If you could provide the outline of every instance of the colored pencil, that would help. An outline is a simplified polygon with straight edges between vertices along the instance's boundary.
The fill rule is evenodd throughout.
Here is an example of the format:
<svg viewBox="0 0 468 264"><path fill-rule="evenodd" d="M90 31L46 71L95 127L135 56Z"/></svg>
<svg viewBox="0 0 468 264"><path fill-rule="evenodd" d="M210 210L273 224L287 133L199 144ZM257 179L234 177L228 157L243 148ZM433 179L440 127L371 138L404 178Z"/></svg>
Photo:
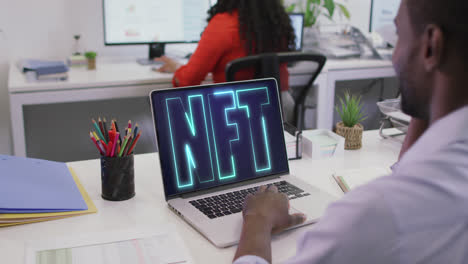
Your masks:
<svg viewBox="0 0 468 264"><path fill-rule="evenodd" d="M110 141L115 142L114 140L116 132L114 131L116 130L111 130L108 132Z"/></svg>
<svg viewBox="0 0 468 264"><path fill-rule="evenodd" d="M111 157L113 157L116 149L117 142L119 135L118 131L117 133L116 131L113 141L113 145L112 149L110 158Z"/></svg>
<svg viewBox="0 0 468 264"><path fill-rule="evenodd" d="M105 153L106 151L106 144L102 141L104 140L98 140L97 143L100 147L101 150L102 148L102 153Z"/></svg>
<svg viewBox="0 0 468 264"><path fill-rule="evenodd" d="M131 123L131 119L130 121L129 119L128 124L127 130L128 134L131 134L132 128Z"/></svg>
<svg viewBox="0 0 468 264"><path fill-rule="evenodd" d="M120 133L116 120L114 120L114 124L117 132L119 132L119 142L120 140L119 145L120 146L120 142L122 142L121 136Z"/></svg>
<svg viewBox="0 0 468 264"><path fill-rule="evenodd" d="M105 139L105 136L103 124L102 120L99 116L98 121L98 123L100 130L104 137Z"/></svg>
<svg viewBox="0 0 468 264"><path fill-rule="evenodd" d="M112 150L113 144L112 140L108 142L108 144L106 154L107 157L110 157L110 154Z"/></svg>
<svg viewBox="0 0 468 264"><path fill-rule="evenodd" d="M136 135L138 134L139 128L138 124L137 122L133 130L133 137L135 140Z"/></svg>
<svg viewBox="0 0 468 264"><path fill-rule="evenodd" d="M99 138L99 137L95 131L92 131L92 133L96 141L97 140L98 142Z"/></svg>
<svg viewBox="0 0 468 264"><path fill-rule="evenodd" d="M106 118L104 118L103 121L103 125L104 131L103 131L105 138L107 141L108 143L110 140L109 136L106 122Z"/></svg>
<svg viewBox="0 0 468 264"><path fill-rule="evenodd" d="M107 145L107 142L106 142L104 137L98 125L94 119L92 119L93 124L96 129L98 134L100 138L104 139L104 141Z"/></svg>
<svg viewBox="0 0 468 264"><path fill-rule="evenodd" d="M103 154L103 153L97 142L91 132L90 131L90 136L91 140L92 140L99 151L102 156Z"/></svg>
<svg viewBox="0 0 468 264"><path fill-rule="evenodd" d="M123 150L123 154L121 155L126 156L126 152L127 153L129 148L132 142L133 138L132 134L131 136L130 134L129 137L124 149Z"/></svg>
<svg viewBox="0 0 468 264"><path fill-rule="evenodd" d="M126 146L127 142L128 142L128 138L130 137L126 136L124 137L124 141L119 152L119 153L118 157L122 157L122 155Z"/></svg>
<svg viewBox="0 0 468 264"><path fill-rule="evenodd" d="M127 155L130 155L132 153L135 146L139 138L140 138L141 132L139 132L133 141L130 147L127 152Z"/></svg>

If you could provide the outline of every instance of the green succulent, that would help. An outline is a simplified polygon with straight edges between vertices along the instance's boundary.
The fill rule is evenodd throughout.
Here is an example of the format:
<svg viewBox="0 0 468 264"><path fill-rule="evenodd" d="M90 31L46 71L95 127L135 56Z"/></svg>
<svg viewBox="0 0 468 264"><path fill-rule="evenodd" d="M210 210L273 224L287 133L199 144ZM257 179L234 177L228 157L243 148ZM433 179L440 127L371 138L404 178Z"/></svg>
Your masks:
<svg viewBox="0 0 468 264"><path fill-rule="evenodd" d="M362 111L363 106L361 102L361 96L352 95L347 89L344 94L344 98L339 98L341 107L339 105L335 106L336 111L337 111L341 118L343 123L346 127L353 127L357 124L363 121L367 118Z"/></svg>
<svg viewBox="0 0 468 264"><path fill-rule="evenodd" d="M84 55L87 59L92 59L96 58L97 54L98 53L91 51L87 51L89 52L85 52Z"/></svg>
<svg viewBox="0 0 468 264"><path fill-rule="evenodd" d="M286 7L286 12L294 12L298 6L300 11L304 13L304 27L310 27L316 24L318 18L322 15L333 21L333 17L337 9L341 15L342 15L348 19L351 17L350 13L346 6L333 0L305 0L305 9L303 4L304 0L296 0L296 2Z"/></svg>

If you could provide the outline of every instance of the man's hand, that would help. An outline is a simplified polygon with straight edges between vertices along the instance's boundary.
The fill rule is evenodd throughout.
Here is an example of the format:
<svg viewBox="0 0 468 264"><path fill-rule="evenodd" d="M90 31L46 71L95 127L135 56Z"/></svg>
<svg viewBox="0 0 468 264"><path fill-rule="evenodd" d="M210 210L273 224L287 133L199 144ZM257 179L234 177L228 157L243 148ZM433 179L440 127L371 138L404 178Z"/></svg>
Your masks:
<svg viewBox="0 0 468 264"><path fill-rule="evenodd" d="M244 203L244 208L243 212L244 222L249 221L254 218L258 221L259 220L263 221L265 225L271 229L273 233L278 233L288 228L302 223L306 220L306 216L302 214L295 214L289 215L289 202L287 196L278 192L277 186L271 185L269 186L261 186L255 195L247 196Z"/></svg>
<svg viewBox="0 0 468 264"><path fill-rule="evenodd" d="M163 57L153 59L156 61L163 62L164 64L157 70L160 72L169 73L173 73L181 66L176 61L168 57L164 56L161 56Z"/></svg>
<svg viewBox="0 0 468 264"><path fill-rule="evenodd" d="M255 195L247 196L244 203L243 217L244 217L242 232L237 251L234 260L246 255L254 255L262 258L271 263L271 234L280 232L292 226L300 224L304 222L306 218L303 214L297 214L289 215L289 202L286 195L278 193L276 186L261 186Z"/></svg>

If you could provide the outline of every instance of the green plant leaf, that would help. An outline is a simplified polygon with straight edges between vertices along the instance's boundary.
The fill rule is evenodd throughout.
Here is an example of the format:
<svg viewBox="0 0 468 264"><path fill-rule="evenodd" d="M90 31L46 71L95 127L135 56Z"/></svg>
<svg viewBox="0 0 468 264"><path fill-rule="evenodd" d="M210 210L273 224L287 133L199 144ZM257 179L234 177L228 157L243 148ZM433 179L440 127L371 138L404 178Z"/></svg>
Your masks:
<svg viewBox="0 0 468 264"><path fill-rule="evenodd" d="M290 13L294 11L297 5L294 3L292 4L287 7L286 8L286 12Z"/></svg>
<svg viewBox="0 0 468 264"><path fill-rule="evenodd" d="M363 121L367 118L362 112L363 106L361 102L361 96L352 95L347 89L342 97L339 97L339 105L341 106L341 110L338 105L334 108L340 116L344 125L348 127L353 127L357 124Z"/></svg>
<svg viewBox="0 0 468 264"><path fill-rule="evenodd" d="M349 20L351 17L351 15L347 8L342 4L337 3L337 5L339 8L342 14Z"/></svg>
<svg viewBox="0 0 468 264"><path fill-rule="evenodd" d="M329 17L333 17L335 9L335 1L333 0L324 0L324 7L327 9Z"/></svg>

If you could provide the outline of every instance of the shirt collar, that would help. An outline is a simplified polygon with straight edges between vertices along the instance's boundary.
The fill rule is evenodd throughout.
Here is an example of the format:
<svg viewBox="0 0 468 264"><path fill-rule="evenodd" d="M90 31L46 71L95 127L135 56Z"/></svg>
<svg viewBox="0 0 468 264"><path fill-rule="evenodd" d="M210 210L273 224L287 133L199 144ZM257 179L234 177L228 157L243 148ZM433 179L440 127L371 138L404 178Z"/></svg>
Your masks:
<svg viewBox="0 0 468 264"><path fill-rule="evenodd" d="M420 159L436 151L449 144L465 140L468 140L468 106L465 106L447 115L430 126L428 129L407 152L400 162L405 163L411 160Z"/></svg>

